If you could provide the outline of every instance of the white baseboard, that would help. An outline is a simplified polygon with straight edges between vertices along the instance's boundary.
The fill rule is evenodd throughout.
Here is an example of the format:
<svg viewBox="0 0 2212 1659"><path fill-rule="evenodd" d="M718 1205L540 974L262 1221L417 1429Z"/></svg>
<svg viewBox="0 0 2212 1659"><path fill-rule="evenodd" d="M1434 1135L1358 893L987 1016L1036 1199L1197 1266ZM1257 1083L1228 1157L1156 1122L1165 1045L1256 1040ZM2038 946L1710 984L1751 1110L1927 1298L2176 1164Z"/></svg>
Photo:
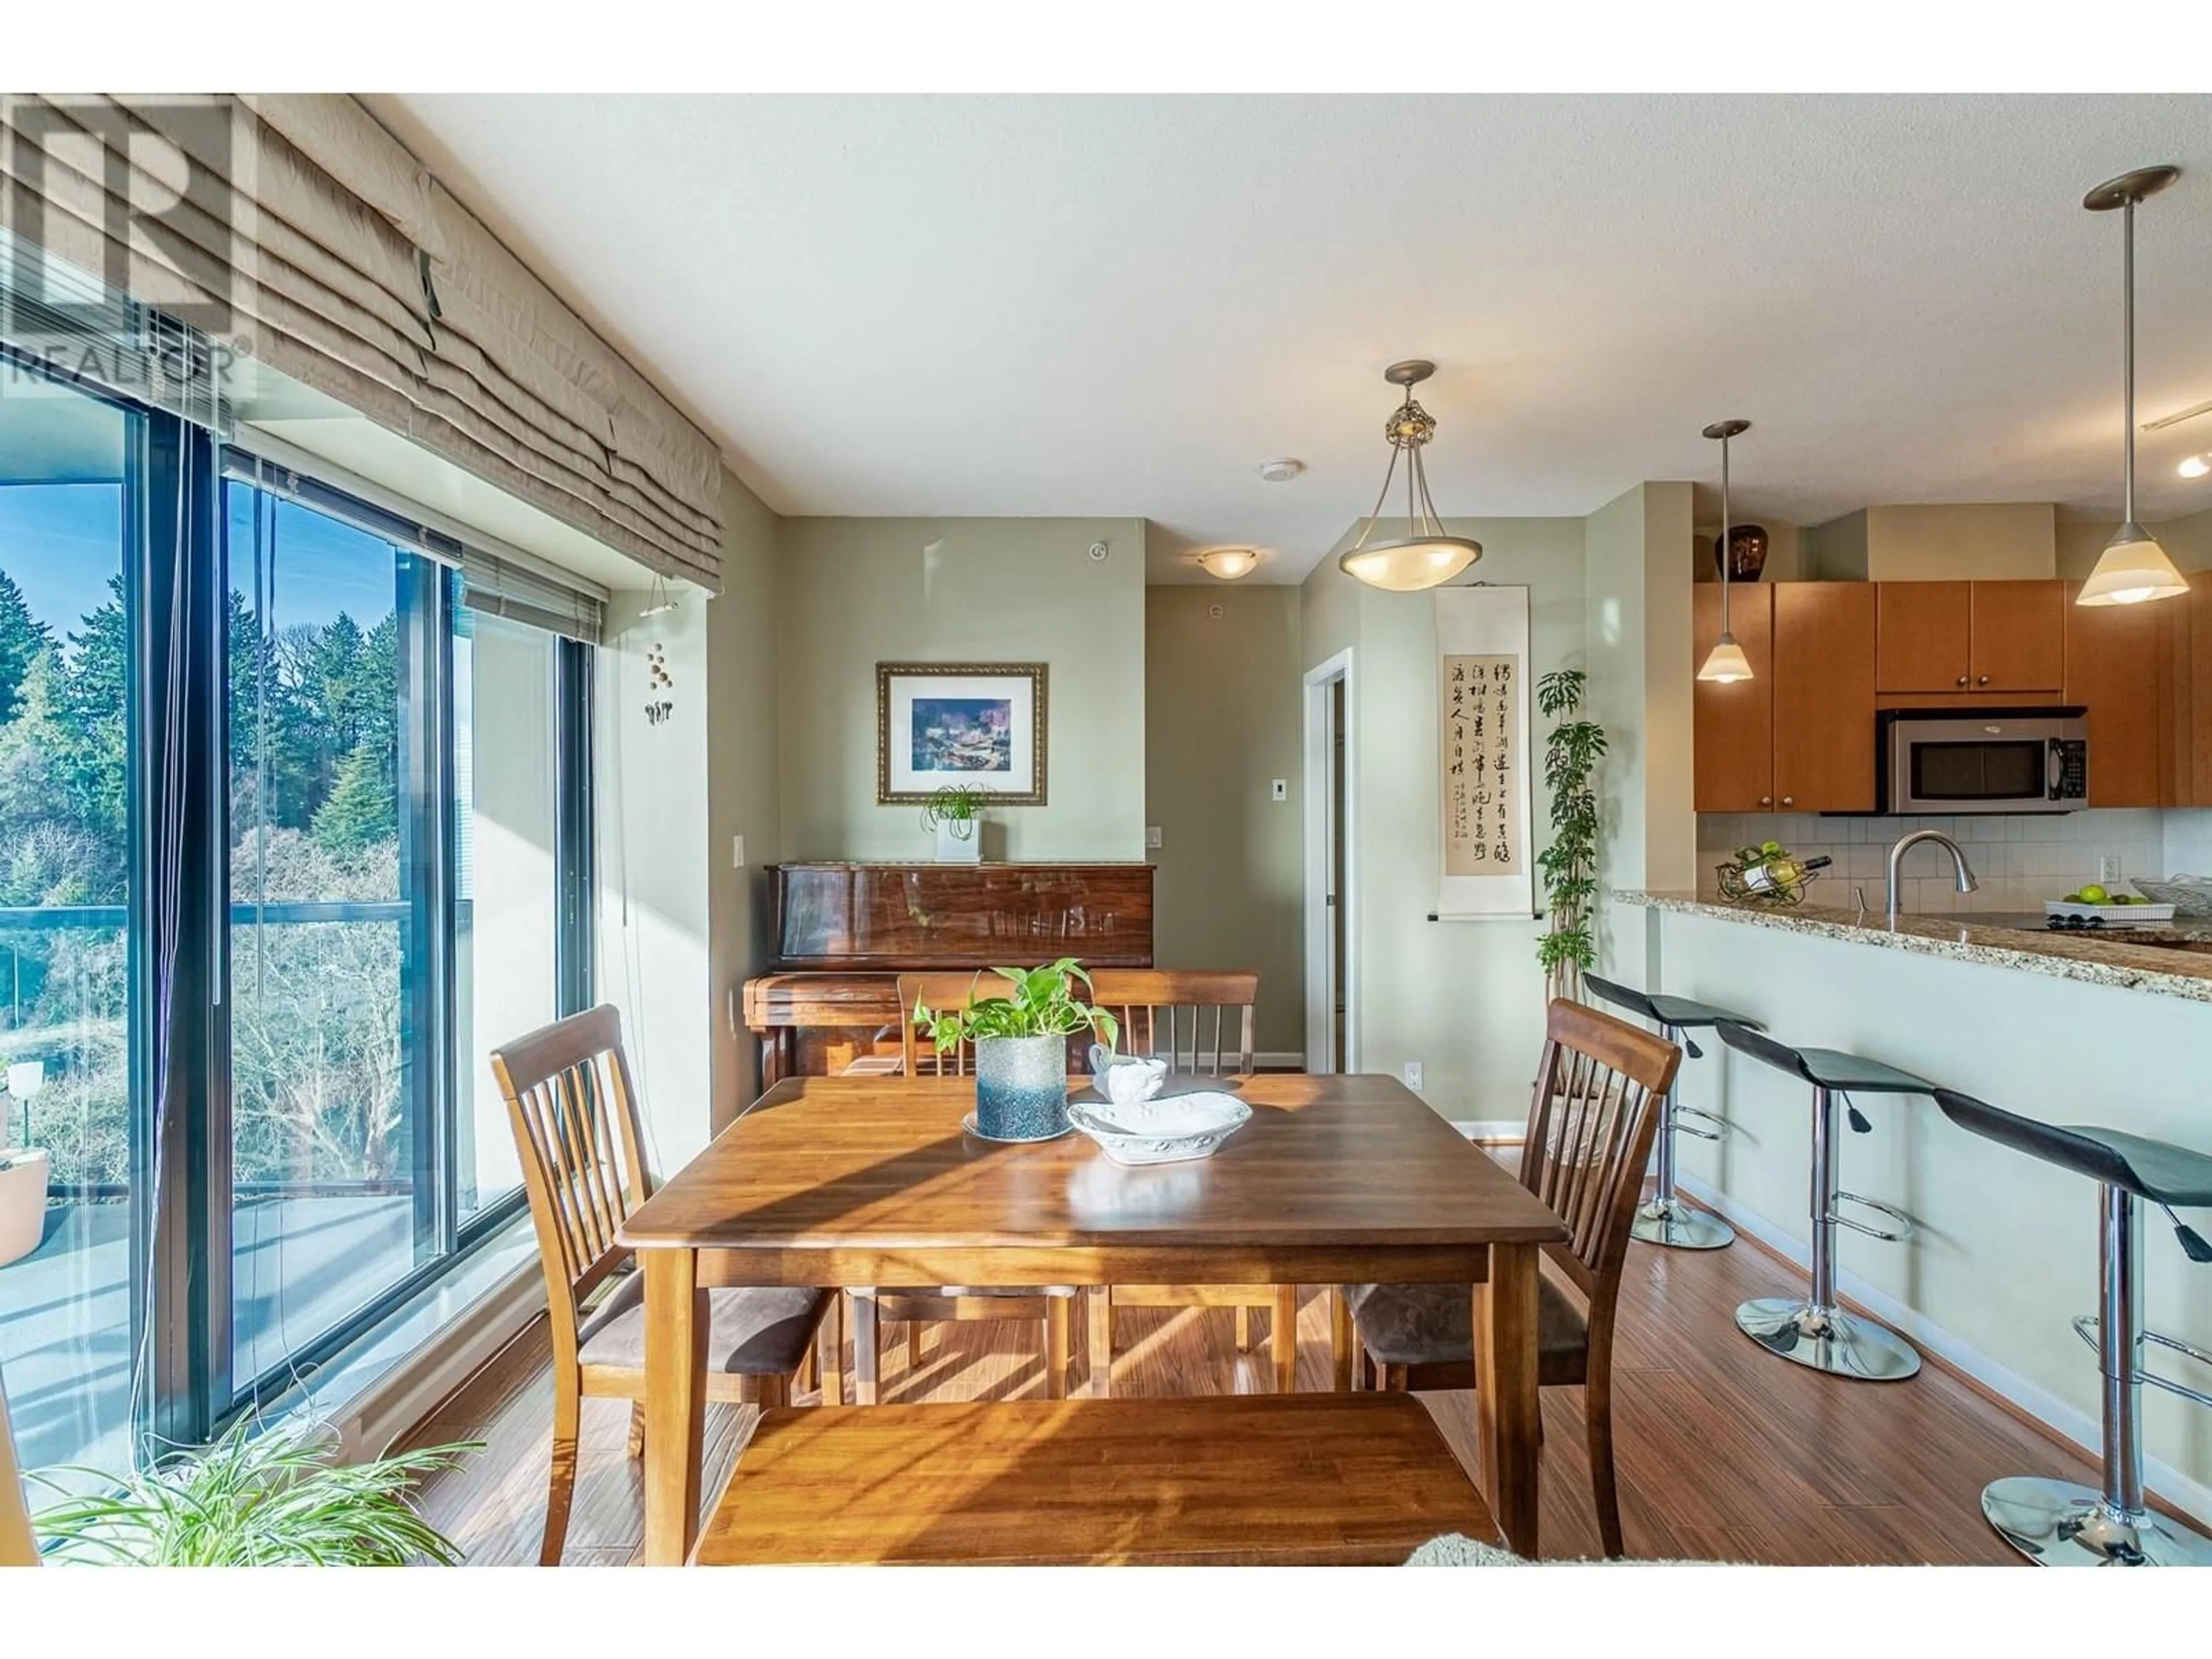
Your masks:
<svg viewBox="0 0 2212 1659"><path fill-rule="evenodd" d="M1255 1051L1255 1062L1258 1068L1264 1071L1282 1071L1302 1072L1306 1068L1307 1054L1301 1051Z"/></svg>
<svg viewBox="0 0 2212 1659"><path fill-rule="evenodd" d="M2100 1420L2062 1401L2039 1384L1987 1356L1942 1326L1850 1273L1838 1270L1838 1286L1842 1292L1963 1374L2094 1455L2101 1448ZM1695 1177L1677 1171L1680 1189L1729 1220L1738 1229L1809 1272L1810 1244ZM2154 1493L2202 1522L2212 1522L2212 1489L2157 1459L2145 1457L2145 1483Z"/></svg>

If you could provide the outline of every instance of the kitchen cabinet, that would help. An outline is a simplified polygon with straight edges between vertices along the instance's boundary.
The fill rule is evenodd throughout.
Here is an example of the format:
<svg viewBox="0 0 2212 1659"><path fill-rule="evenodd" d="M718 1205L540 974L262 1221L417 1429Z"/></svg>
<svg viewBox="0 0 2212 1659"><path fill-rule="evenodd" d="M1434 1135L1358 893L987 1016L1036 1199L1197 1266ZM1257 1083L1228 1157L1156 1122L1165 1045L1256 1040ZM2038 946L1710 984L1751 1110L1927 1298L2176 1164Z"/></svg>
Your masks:
<svg viewBox="0 0 2212 1659"><path fill-rule="evenodd" d="M2173 698L2173 629L2177 622L2187 623L2197 599L2129 605L2082 607L2071 602L2077 585L2067 584L2064 702L2085 706L2088 749L2087 806L2094 808L2153 807L2176 802L2180 793L2175 749L2177 713Z"/></svg>
<svg viewBox="0 0 2212 1659"><path fill-rule="evenodd" d="M1693 795L1698 811L1741 812L1774 810L1772 638L1774 585L1740 582L1730 588L1732 628L1752 666L1752 679L1725 684L1699 680L1693 686ZM1721 632L1721 586L1701 582L1693 590L1693 661L1700 665ZM1873 742L1870 719L1867 741Z"/></svg>
<svg viewBox="0 0 2212 1659"><path fill-rule="evenodd" d="M2056 580L1975 581L1971 586L1970 671L1974 693L2057 690L2064 685L2065 611L2069 600L2067 583Z"/></svg>
<svg viewBox="0 0 2212 1659"><path fill-rule="evenodd" d="M1876 805L1875 747L1877 604L1874 583L1791 582L1772 586L1771 789L1775 809L1802 811L1871 812Z"/></svg>
<svg viewBox="0 0 2212 1659"><path fill-rule="evenodd" d="M2056 691L2066 683L2066 583L2060 581L1878 582L1880 653L1875 669L1878 691L1974 696L2025 691Z"/></svg>
<svg viewBox="0 0 2212 1659"><path fill-rule="evenodd" d="M1877 583L1878 625L1877 689L1883 692L1954 693L1969 689L1972 682L1971 644L1972 584L1962 581L1909 581Z"/></svg>

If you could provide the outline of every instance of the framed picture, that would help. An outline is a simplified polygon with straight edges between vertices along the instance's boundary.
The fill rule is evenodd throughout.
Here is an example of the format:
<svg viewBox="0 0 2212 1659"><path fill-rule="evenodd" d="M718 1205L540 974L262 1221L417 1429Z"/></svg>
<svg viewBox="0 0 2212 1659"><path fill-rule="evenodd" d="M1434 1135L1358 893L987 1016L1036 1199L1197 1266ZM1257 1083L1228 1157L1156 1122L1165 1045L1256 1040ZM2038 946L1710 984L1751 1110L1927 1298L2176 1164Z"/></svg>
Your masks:
<svg viewBox="0 0 2212 1659"><path fill-rule="evenodd" d="M970 785L988 791L991 805L1046 803L1047 666L1042 664L882 663L878 665L878 799L879 805L922 805L934 790L948 784Z"/></svg>

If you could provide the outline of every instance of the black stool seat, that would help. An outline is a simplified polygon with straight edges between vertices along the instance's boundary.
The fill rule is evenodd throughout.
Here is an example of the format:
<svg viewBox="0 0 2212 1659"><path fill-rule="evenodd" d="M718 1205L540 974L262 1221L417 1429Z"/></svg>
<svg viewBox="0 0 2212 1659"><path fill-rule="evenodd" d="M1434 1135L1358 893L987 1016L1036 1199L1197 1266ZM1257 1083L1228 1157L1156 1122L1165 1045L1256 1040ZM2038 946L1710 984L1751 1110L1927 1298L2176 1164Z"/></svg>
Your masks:
<svg viewBox="0 0 2212 1659"><path fill-rule="evenodd" d="M1729 1021L1755 1030L1764 1029L1760 1023L1730 1011L1689 999L1659 994L1648 994L1585 973L1584 982L1597 997L1662 1024L1680 1029L1711 1027Z"/></svg>
<svg viewBox="0 0 2212 1659"><path fill-rule="evenodd" d="M1964 1128L2082 1175L2101 1185L2115 1187L2164 1205L2187 1208L2212 1206L2212 1157L2171 1144L2096 1126L2054 1126L2014 1114L1954 1091L1937 1088L1934 1097L1947 1116Z"/></svg>
<svg viewBox="0 0 2212 1659"><path fill-rule="evenodd" d="M1781 1070L1794 1073L1818 1088L1870 1093L1932 1094L1936 1086L1924 1079L1866 1057L1818 1048L1793 1048L1729 1018L1718 1024L1718 1033L1728 1044Z"/></svg>

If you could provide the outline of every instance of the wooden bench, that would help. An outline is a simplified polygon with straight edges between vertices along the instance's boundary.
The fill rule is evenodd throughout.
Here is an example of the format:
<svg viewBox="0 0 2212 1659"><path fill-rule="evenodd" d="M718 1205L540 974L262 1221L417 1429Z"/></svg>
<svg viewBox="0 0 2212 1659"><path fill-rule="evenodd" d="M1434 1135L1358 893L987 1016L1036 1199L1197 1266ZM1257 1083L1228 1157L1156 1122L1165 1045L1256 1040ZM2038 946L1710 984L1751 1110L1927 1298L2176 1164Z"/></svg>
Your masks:
<svg viewBox="0 0 2212 1659"><path fill-rule="evenodd" d="M692 1553L695 1565L1396 1565L1435 1534L1455 1532L1493 1544L1501 1537L1486 1506L1425 1410L1410 1396L1364 1394L957 1403L766 1410Z"/></svg>

